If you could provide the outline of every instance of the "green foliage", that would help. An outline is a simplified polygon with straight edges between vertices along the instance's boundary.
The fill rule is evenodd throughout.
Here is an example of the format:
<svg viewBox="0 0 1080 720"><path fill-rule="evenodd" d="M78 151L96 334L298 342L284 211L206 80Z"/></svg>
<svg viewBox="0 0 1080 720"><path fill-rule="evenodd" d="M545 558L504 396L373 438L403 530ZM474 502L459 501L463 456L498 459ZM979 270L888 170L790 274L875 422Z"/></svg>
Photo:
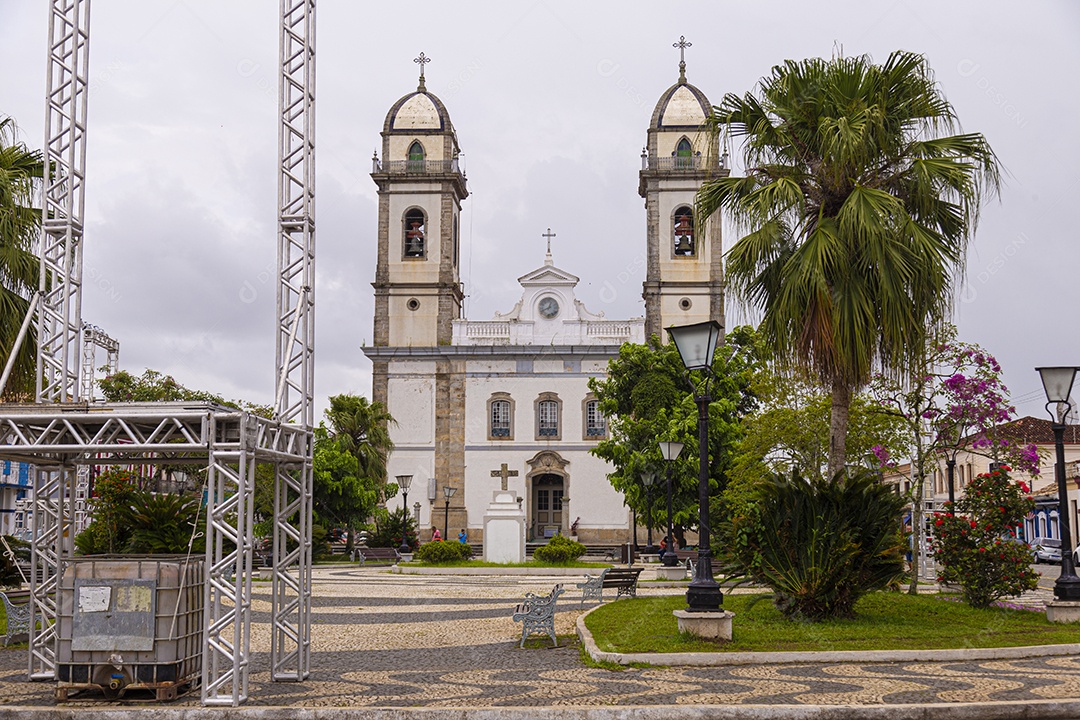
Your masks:
<svg viewBox="0 0 1080 720"><path fill-rule="evenodd" d="M417 529L413 515L400 507L389 511L380 507L374 516L375 522L374 532L370 534L367 543L368 547L389 547L398 548L402 544L401 537L403 518L406 523L408 546L414 550L419 547L419 542Z"/></svg>
<svg viewBox="0 0 1080 720"><path fill-rule="evenodd" d="M754 390L760 399L761 411L743 420L745 432L732 465L732 479L751 483L774 474L798 470L803 476L818 479L825 477L829 446L831 399L824 388L795 374L776 370L757 373ZM903 419L882 411L881 404L867 393L859 393L852 398L846 437L847 457L853 459L872 459L875 467L879 464L871 450L876 446L883 446L894 456L901 456L908 446L905 423Z"/></svg>
<svg viewBox="0 0 1080 720"><path fill-rule="evenodd" d="M654 527L666 526L663 482L653 489L650 518L649 496L640 478L643 471L653 471L665 482L668 468L660 453L658 441L680 441L686 444L681 456L671 464L675 534L680 537L683 529L697 525L698 479L698 412L681 360L673 343L663 344L655 336L645 345L623 344L617 358L610 361L606 378L593 378L588 383L600 402L600 407L609 424L610 438L600 441L591 453L615 467L608 477L613 487L624 495L627 504L637 512L640 521ZM714 494L727 484L733 450L743 431L740 419L757 406L751 383L761 366L761 346L753 329L743 326L731 331L713 359L715 377L709 408L709 471Z"/></svg>
<svg viewBox="0 0 1080 720"><path fill-rule="evenodd" d="M142 376L135 376L126 371L119 371L98 381L99 386L105 399L110 402L151 402L174 401L194 401L209 402L228 407L239 407L236 403L228 402L218 395L204 391L192 390L181 385L172 377L147 368Z"/></svg>
<svg viewBox="0 0 1080 720"><path fill-rule="evenodd" d="M726 253L727 278L733 294L762 316L760 332L781 361L799 366L831 389L834 405L828 474L841 470L845 462L846 410L852 393L866 385L876 364L901 379L918 372L918 359L927 335L946 321L984 193L996 191L1001 176L998 159L982 134L950 134L960 123L923 56L898 50L879 66L866 56L786 61L760 82L756 92L726 95L708 123L713 132L743 137L743 167L751 169L746 177L716 177L705 182L697 196L696 217L707 218L720 208L745 232Z"/></svg>
<svg viewBox="0 0 1080 720"><path fill-rule="evenodd" d="M29 563L31 558L31 550L29 542L7 535L2 537L6 543L6 548L0 543L0 588L20 587L23 581L22 574L17 566L18 562Z"/></svg>
<svg viewBox="0 0 1080 720"><path fill-rule="evenodd" d="M436 541L423 544L415 553L414 558L423 562L437 565L464 561L470 559L473 551L469 545L456 542Z"/></svg>
<svg viewBox="0 0 1080 720"><path fill-rule="evenodd" d="M830 618L851 616L856 602L863 594L898 583L904 575L904 540L899 528L903 501L873 473L863 470L835 476L831 480L807 479L796 473L789 476L776 476L758 483L751 500L720 525L718 544L722 573L745 577L772 589L775 606L788 617L817 621Z"/></svg>
<svg viewBox="0 0 1080 720"><path fill-rule="evenodd" d="M337 438L330 436L325 426L321 424L314 432L315 444L313 463L313 509L317 522L327 527L355 527L365 521L374 511L378 499L377 482L375 478L364 476L361 472L356 456L344 448Z"/></svg>
<svg viewBox="0 0 1080 720"><path fill-rule="evenodd" d="M75 537L76 549L82 554L92 554L119 553L125 551L131 538L130 514L132 506L139 492L135 477L126 470L114 468L101 473L94 481L93 496L90 501L92 522L87 528Z"/></svg>
<svg viewBox="0 0 1080 720"><path fill-rule="evenodd" d="M186 553L190 550L194 553L205 552L205 515L202 511L201 496L185 496L169 494L154 494L141 490L134 499L128 515L128 524L131 535L126 551L131 553L164 554Z"/></svg>
<svg viewBox="0 0 1080 720"><path fill-rule="evenodd" d="M973 607L984 608L1001 597L1014 596L1036 588L1039 574L1031 569L1031 549L1027 544L1014 539L1011 534L1022 525L1026 515L1034 509L1034 503L1025 484L1011 482L1008 466L978 476L967 485L962 496L956 503L955 516L935 512L933 547L936 559L942 567L938 580L959 585L965 601Z"/></svg>
<svg viewBox="0 0 1080 720"><path fill-rule="evenodd" d="M543 546L536 549L534 553L535 559L541 562L559 565L576 560L586 553L585 545L560 535L555 535Z"/></svg>
<svg viewBox="0 0 1080 720"><path fill-rule="evenodd" d="M44 174L43 154L19 142L17 129L12 118L4 116L0 121L0 367L4 367L29 307L29 300L39 289L39 265L35 250L40 228L41 212L34 207L35 187L39 185ZM32 324L21 345L6 388L1 388L3 401L33 401L35 392L34 388L36 357L36 329Z"/></svg>

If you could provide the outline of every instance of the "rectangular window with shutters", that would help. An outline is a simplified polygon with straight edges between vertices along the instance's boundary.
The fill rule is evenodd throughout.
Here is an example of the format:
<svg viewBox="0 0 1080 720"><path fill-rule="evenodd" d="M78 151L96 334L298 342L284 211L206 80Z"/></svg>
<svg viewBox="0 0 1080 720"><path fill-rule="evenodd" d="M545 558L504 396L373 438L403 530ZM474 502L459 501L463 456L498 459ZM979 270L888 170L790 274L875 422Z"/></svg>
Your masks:
<svg viewBox="0 0 1080 720"><path fill-rule="evenodd" d="M511 428L510 421L510 401L499 400L491 402L491 437L509 437Z"/></svg>
<svg viewBox="0 0 1080 720"><path fill-rule="evenodd" d="M541 401L538 406L538 435L542 437L559 437L558 416L558 403L554 401Z"/></svg>

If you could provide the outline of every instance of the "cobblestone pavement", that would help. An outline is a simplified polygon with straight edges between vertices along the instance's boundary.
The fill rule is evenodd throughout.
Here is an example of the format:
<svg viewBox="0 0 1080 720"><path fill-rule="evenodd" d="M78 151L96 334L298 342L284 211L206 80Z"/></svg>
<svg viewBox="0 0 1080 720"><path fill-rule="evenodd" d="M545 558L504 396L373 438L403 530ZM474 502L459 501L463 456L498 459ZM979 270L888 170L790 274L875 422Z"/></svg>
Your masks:
<svg viewBox="0 0 1080 720"><path fill-rule="evenodd" d="M535 577L466 577L398 576L372 569L316 568L314 581L312 674L305 683L269 683L269 586L257 585L253 604L251 706L477 707L748 704L765 705L852 705L1040 701L1080 698L1080 657L1057 657L1000 661L760 665L708 668L669 667L633 668L617 671L584 666L572 626L582 611L570 591L560 599L557 626L561 648L539 638L519 649L520 628L509 616L526 591L545 592L557 581L572 587L573 578ZM0 650L0 705L53 705L53 684L26 682L26 649ZM682 590L647 587L640 594L678 593ZM175 704L198 705L197 691Z"/></svg>

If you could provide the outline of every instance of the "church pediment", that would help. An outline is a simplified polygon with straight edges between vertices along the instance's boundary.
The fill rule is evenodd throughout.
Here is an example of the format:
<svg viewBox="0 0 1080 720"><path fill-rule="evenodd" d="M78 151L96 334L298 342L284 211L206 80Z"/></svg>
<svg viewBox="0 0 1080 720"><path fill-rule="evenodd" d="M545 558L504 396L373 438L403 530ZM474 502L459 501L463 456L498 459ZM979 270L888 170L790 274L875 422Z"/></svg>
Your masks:
<svg viewBox="0 0 1080 720"><path fill-rule="evenodd" d="M538 285L555 286L575 286L579 281L578 277L551 265L546 265L518 278L518 282L523 286L534 286Z"/></svg>

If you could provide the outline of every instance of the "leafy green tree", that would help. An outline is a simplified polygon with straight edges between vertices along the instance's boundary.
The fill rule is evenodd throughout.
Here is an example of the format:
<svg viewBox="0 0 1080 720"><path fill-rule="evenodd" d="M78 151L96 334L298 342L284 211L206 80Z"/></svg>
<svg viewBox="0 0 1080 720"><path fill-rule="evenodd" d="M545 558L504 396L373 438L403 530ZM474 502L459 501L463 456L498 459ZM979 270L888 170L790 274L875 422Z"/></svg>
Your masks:
<svg viewBox="0 0 1080 720"><path fill-rule="evenodd" d="M998 189L1000 170L996 156L981 133L951 134L959 122L922 55L898 50L879 66L867 56L786 61L760 82L757 93L727 94L708 122L712 129L743 139L744 177L719 177L704 183L697 197L697 215L703 219L722 207L746 232L727 253L728 286L763 318L759 329L780 361L804 368L832 392L828 473L837 473L845 466L848 414L853 395L869 381L875 364L898 378L916 370L926 334L944 324L983 194Z"/></svg>
<svg viewBox="0 0 1080 720"><path fill-rule="evenodd" d="M421 546L414 515L405 508L395 508L391 510L381 507L376 509L372 516L374 523L374 530L368 541L368 547L388 547L399 548L402 543L402 533L403 521L406 529L408 546L414 550Z"/></svg>
<svg viewBox="0 0 1080 720"><path fill-rule="evenodd" d="M720 572L733 577L743 577L771 588L776 607L787 617L814 621L853 616L855 603L865 593L897 584L903 578L905 542L899 528L904 501L880 480L876 472L858 469L826 478L809 479L797 474L775 476L757 483L752 498L718 525Z"/></svg>
<svg viewBox="0 0 1080 720"><path fill-rule="evenodd" d="M791 374L775 372L760 372L754 389L761 401L760 411L743 420L745 433L733 462L732 479L744 485L778 473L789 473L795 469L804 477L821 479L826 475L829 444L831 398L820 386ZM878 464L874 448L885 448L894 456L900 456L907 448L906 427L900 419L882 411L876 399L865 393L859 393L852 399L846 443L849 458L858 458L867 462L850 464Z"/></svg>
<svg viewBox="0 0 1080 720"><path fill-rule="evenodd" d="M346 551L352 552L356 526L372 514L375 504L385 502L387 497L386 470L387 457L394 447L389 432L389 425L395 421L382 404L360 396L343 394L330 397L330 406L326 411L326 416L330 423L326 439L332 439L342 451L352 456L356 463L352 477L365 488L363 492L359 491L348 493L352 502L361 498L367 498L366 490L375 490L375 502L368 505L357 505L348 513L344 513L344 507L338 507L337 512L346 523L349 530Z"/></svg>
<svg viewBox="0 0 1080 720"><path fill-rule="evenodd" d="M102 473L95 479L93 487L93 496L90 500L92 522L88 527L76 536L75 542L78 549L82 554L118 553L126 551L131 536L130 511L139 491L136 479L128 470L113 468Z"/></svg>
<svg viewBox="0 0 1080 720"><path fill-rule="evenodd" d="M686 447L672 469L674 532L680 538L686 528L697 526L698 464L697 407L685 378L685 370L673 343L663 344L655 336L645 345L623 344L618 357L610 361L606 378L592 378L589 383L609 424L609 438L598 443L591 453L610 462L615 469L607 476L613 487L624 495L627 503L642 518L647 517L648 502L640 474L645 471L657 472L666 483L666 468L657 443L661 441L682 441ZM716 380L712 388L709 410L709 459L711 491L715 494L727 484L734 446L743 434L739 419L754 409L757 400L751 391L751 379L760 366L760 345L752 328L740 327L728 334L725 344L717 349L713 365ZM654 493L651 517L646 518L652 527L666 528L666 505L664 492Z"/></svg>
<svg viewBox="0 0 1080 720"><path fill-rule="evenodd" d="M17 129L12 118L0 118L0 369L5 366L29 307L30 300L39 288L39 264L34 250L40 233L41 211L32 206L35 188L43 178L44 164L41 152L31 149L17 140ZM35 394L36 335L32 325L20 348L6 387L0 389L4 401L32 401Z"/></svg>
<svg viewBox="0 0 1080 720"><path fill-rule="evenodd" d="M148 368L141 376L135 376L126 371L119 371L99 380L98 383L106 402L153 402L176 401L195 401L210 402L229 407L239 408L238 404L224 400L221 396L209 392L189 389L178 383L173 377Z"/></svg>
<svg viewBox="0 0 1080 720"><path fill-rule="evenodd" d="M378 498L378 491L374 480L361 474L356 456L344 449L337 439L330 436L325 426L321 424L314 432L315 442L313 462L313 511L315 522L326 528L343 527L354 528L363 523L374 511Z"/></svg>

